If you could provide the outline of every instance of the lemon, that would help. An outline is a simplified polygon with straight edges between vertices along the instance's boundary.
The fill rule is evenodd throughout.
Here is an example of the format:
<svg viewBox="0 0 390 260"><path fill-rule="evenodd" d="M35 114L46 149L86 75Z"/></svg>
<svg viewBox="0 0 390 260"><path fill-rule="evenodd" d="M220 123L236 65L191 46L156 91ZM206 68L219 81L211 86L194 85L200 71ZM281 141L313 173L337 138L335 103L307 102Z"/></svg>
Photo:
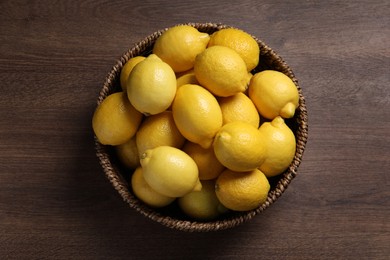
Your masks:
<svg viewBox="0 0 390 260"><path fill-rule="evenodd" d="M270 187L269 181L261 171L257 169L246 172L235 172L227 169L221 173L221 174L216 181L215 191L218 199L226 208L237 211L246 211L254 209L258 207L266 201Z"/></svg>
<svg viewBox="0 0 390 260"><path fill-rule="evenodd" d="M135 196L148 205L154 207L163 207L168 205L173 202L176 198L169 197L161 194L152 189L148 183L145 180L143 176L143 171L141 167L138 167L134 172L131 178L131 186Z"/></svg>
<svg viewBox="0 0 390 260"><path fill-rule="evenodd" d="M296 108L298 107L299 99L299 94L296 86L292 80L287 76L280 72L272 70L266 70L256 73L252 78L248 89L249 96L257 108L261 115L268 119L272 119L279 115L285 118L290 118L294 116Z"/></svg>
<svg viewBox="0 0 390 260"><path fill-rule="evenodd" d="M193 67L196 55L204 51L210 38L209 34L200 32L194 27L186 25L179 25L167 29L156 41L153 48L153 53L160 57L160 58L171 66L175 72L180 72L188 70Z"/></svg>
<svg viewBox="0 0 390 260"><path fill-rule="evenodd" d="M120 73L120 83L122 90L122 91L126 92L127 90L127 81L128 77L132 70L137 64L145 59L145 57L141 56L137 56L129 59L124 65Z"/></svg>
<svg viewBox="0 0 390 260"><path fill-rule="evenodd" d="M243 93L240 92L232 96L219 98L218 100L222 113L223 121L223 125L232 122L239 121L246 122L252 125L257 128L259 127L260 119L259 113L250 98Z"/></svg>
<svg viewBox="0 0 390 260"><path fill-rule="evenodd" d="M211 146L213 139L215 135L222 125L222 112L216 99L209 91L198 85L192 84L187 84L179 87L172 105L172 112L175 123L182 135L191 142L197 143L204 148L207 148Z"/></svg>
<svg viewBox="0 0 390 260"><path fill-rule="evenodd" d="M215 32L211 35L210 40L208 44L208 47L219 45L228 47L236 51L242 58L246 62L247 70L250 71L258 65L259 61L260 49L258 44L254 38L249 34L239 29L233 28L226 28Z"/></svg>
<svg viewBox="0 0 390 260"><path fill-rule="evenodd" d="M106 97L96 109L93 115L92 122L93 130L99 142L106 145L117 145L125 143L134 136L142 120L142 114L133 107L127 98L125 92L117 92Z"/></svg>
<svg viewBox="0 0 390 260"><path fill-rule="evenodd" d="M209 180L214 179L219 176L219 174L223 171L225 167L220 163L216 157L212 146L206 149L202 148L200 145L190 142L186 142L182 149L186 153L194 160L198 167L199 175L199 180Z"/></svg>
<svg viewBox="0 0 390 260"><path fill-rule="evenodd" d="M199 180L197 165L192 158L181 150L180 149L168 146L160 146L155 148L147 150L140 158L140 162L143 169L143 175L147 183L157 192L169 197L180 197L194 190L201 190L201 184Z"/></svg>
<svg viewBox="0 0 390 260"><path fill-rule="evenodd" d="M177 87L179 87L186 84L195 84L199 85L199 83L196 78L195 73L192 71L178 77L177 80Z"/></svg>
<svg viewBox="0 0 390 260"><path fill-rule="evenodd" d="M115 150L121 163L126 167L131 169L135 169L136 168L140 165L138 151L136 143L136 139L134 135L129 141L120 145L115 146Z"/></svg>
<svg viewBox="0 0 390 260"><path fill-rule="evenodd" d="M139 155L142 155L146 150L154 148L162 145L175 147L177 148L181 148L185 142L185 138L181 134L177 128L174 121L173 116L171 111L164 111L164 112L154 115L149 116L143 121L138 130L136 134L136 142L138 149Z"/></svg>
<svg viewBox="0 0 390 260"><path fill-rule="evenodd" d="M237 93L245 91L248 81L248 74L245 62L243 60L237 52L225 46L213 46L208 48L196 57L194 67L194 72L199 83L215 95L224 97L236 94Z"/></svg>
<svg viewBox="0 0 390 260"><path fill-rule="evenodd" d="M140 62L134 67L127 80L127 92L128 98L134 107L139 111L147 115L151 115L160 113L166 110L171 104L175 96L176 90L176 77L174 72L170 66L155 55L151 54L147 58Z"/></svg>
<svg viewBox="0 0 390 260"><path fill-rule="evenodd" d="M224 166L231 170L240 172L253 170L260 166L264 161L266 157L266 146L264 138L258 129L251 124L239 121L229 123L223 126L216 135L214 141L214 151L217 158Z"/></svg>
<svg viewBox="0 0 390 260"><path fill-rule="evenodd" d="M283 118L278 116L270 122L264 122L258 130L262 133L266 140L267 150L267 157L264 162L259 169L268 177L272 177L282 173L288 168L294 157L296 149L296 142L294 134L290 128L286 125Z"/></svg>
<svg viewBox="0 0 390 260"><path fill-rule="evenodd" d="M210 180L208 181L201 181L202 187L201 191L193 191L187 194L182 197L178 198L178 204L182 211L187 215L195 219L203 221L207 220L211 220L216 218L222 214L228 211L220 202L217 197L215 193L215 180Z"/></svg>

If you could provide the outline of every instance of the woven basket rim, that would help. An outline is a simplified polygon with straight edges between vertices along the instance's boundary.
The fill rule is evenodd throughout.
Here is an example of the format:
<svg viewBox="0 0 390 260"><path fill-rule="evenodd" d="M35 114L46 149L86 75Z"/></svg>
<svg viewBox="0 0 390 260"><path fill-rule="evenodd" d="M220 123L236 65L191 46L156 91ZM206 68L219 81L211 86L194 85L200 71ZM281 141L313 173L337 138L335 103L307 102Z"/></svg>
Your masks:
<svg viewBox="0 0 390 260"><path fill-rule="evenodd" d="M109 146L103 145L94 136L96 154L107 178L123 199L129 206L148 218L167 227L179 230L193 232L204 232L221 230L231 228L246 222L262 212L277 200L283 193L294 178L296 177L298 168L301 162L307 141L308 135L308 119L305 101L301 88L292 70L281 57L261 40L252 35L260 47L260 59L264 56L268 57L272 63L270 66L274 69L284 73L292 79L297 87L299 94L299 105L296 111L294 118L298 127L295 132L297 145L294 159L287 170L281 175L274 189L271 190L265 202L257 208L246 212L236 213L224 219L204 222L182 219L177 219L171 216L164 215L140 201L131 193L128 184L120 172L119 168L112 162L109 151ZM146 55L150 53L155 40L169 28L164 28L149 35L122 54L108 73L99 94L97 101L97 106L111 93L119 91L117 84L121 69L130 58L140 55ZM212 32L226 28L237 28L220 23L181 23L175 25L189 25L196 28L200 31L207 32Z"/></svg>

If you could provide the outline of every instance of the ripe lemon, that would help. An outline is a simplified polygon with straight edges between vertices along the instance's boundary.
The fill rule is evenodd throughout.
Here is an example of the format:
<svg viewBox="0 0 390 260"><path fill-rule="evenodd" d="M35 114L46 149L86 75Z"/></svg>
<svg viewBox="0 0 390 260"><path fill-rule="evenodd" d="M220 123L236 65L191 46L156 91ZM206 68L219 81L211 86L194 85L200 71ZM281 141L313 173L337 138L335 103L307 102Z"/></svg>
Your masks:
<svg viewBox="0 0 390 260"><path fill-rule="evenodd" d="M180 197L194 190L201 190L201 184L199 180L197 165L192 158L181 150L180 149L168 146L160 146L153 149L149 149L141 156L140 161L143 171L143 175L147 183L157 192L169 197Z"/></svg>
<svg viewBox="0 0 390 260"><path fill-rule="evenodd" d="M187 141L182 149L187 154L194 160L198 167L199 173L199 180L209 180L214 179L219 176L219 174L223 171L225 167L220 163L216 157L212 146L206 149L202 148L200 145Z"/></svg>
<svg viewBox="0 0 390 260"><path fill-rule="evenodd" d="M218 199L226 208L237 211L248 211L256 208L266 201L270 187L269 181L261 171L257 169L246 172L235 172L227 169L221 173L221 174L216 181L215 191Z"/></svg>
<svg viewBox="0 0 390 260"><path fill-rule="evenodd" d="M136 134L136 142L138 149L139 155L142 155L146 150L154 148L162 145L175 147L177 148L181 148L185 142L185 138L181 134L177 128L174 121L173 116L171 111L164 111L164 112L154 115L149 116L143 121L138 130Z"/></svg>
<svg viewBox="0 0 390 260"><path fill-rule="evenodd" d="M163 207L168 205L173 202L176 198L169 197L161 194L152 189L148 183L145 180L143 176L143 171L141 167L138 167L134 172L131 179L131 186L135 196L148 205L154 207Z"/></svg>
<svg viewBox="0 0 390 260"><path fill-rule="evenodd" d="M294 157L296 149L296 142L294 134L291 130L285 123L283 117L278 116L270 122L264 122L258 130L262 133L266 140L267 150L267 157L264 162L259 169L268 177L272 177L282 173L286 170L292 161Z"/></svg>
<svg viewBox="0 0 390 260"><path fill-rule="evenodd" d="M217 197L215 193L215 180L210 180L208 181L201 181L202 187L201 191L193 191L187 194L182 197L178 198L178 204L182 211L187 215L193 218L201 221L214 219L224 213L228 211L220 202Z"/></svg>
<svg viewBox="0 0 390 260"><path fill-rule="evenodd" d="M127 98L125 92L117 92L106 97L95 110L92 120L92 126L95 134L100 143L107 145L117 145L125 143L134 136L142 120L142 114L133 107Z"/></svg>
<svg viewBox="0 0 390 260"><path fill-rule="evenodd" d="M172 105L172 111L174 120L179 130L185 138L192 142L197 143L204 148L207 148L211 146L213 139L215 135L222 125L222 112L216 99L209 91L198 85L192 84L187 84L179 87Z"/></svg>
<svg viewBox="0 0 390 260"><path fill-rule="evenodd" d="M260 166L264 161L266 157L266 144L263 136L257 128L245 122L236 121L236 122L229 123L223 126L216 135L214 141L214 151L217 158L224 166L231 170L240 172L253 170Z"/></svg>
<svg viewBox="0 0 390 260"><path fill-rule="evenodd" d="M124 166L131 169L135 169L140 165L138 151L136 143L136 139L134 135L129 141L120 145L116 146L115 145L116 155L117 153L119 159Z"/></svg>
<svg viewBox="0 0 390 260"><path fill-rule="evenodd" d="M192 71L178 77L177 80L177 87L179 87L186 84L194 84L199 85L199 83L196 78L195 73Z"/></svg>
<svg viewBox="0 0 390 260"><path fill-rule="evenodd" d="M264 118L272 119L279 115L285 118L289 118L293 117L299 101L299 94L296 86L292 80L287 76L280 72L272 70L265 70L254 75L251 79L248 92L250 97L260 113Z"/></svg>
<svg viewBox="0 0 390 260"><path fill-rule="evenodd" d="M120 73L120 83L122 90L122 91L126 92L127 90L127 80L132 70L137 64L145 59L145 57L141 56L137 56L129 59L124 65Z"/></svg>
<svg viewBox="0 0 390 260"><path fill-rule="evenodd" d="M175 72L180 72L188 70L193 67L196 55L204 51L210 38L209 34L200 32L194 27L186 25L179 25L170 28L164 32L162 34L156 41L153 48L153 53L160 57L160 58L171 66Z"/></svg>
<svg viewBox="0 0 390 260"><path fill-rule="evenodd" d="M238 53L228 47L222 46L213 46L208 48L197 56L194 65L194 72L199 83L215 95L224 97L236 94L237 93L245 91L248 83L248 72L245 63Z"/></svg>
<svg viewBox="0 0 390 260"><path fill-rule="evenodd" d="M218 100L222 113L223 121L223 125L232 122L239 121L246 122L252 125L257 128L259 127L260 119L259 113L250 98L243 93L240 92L232 96L219 98Z"/></svg>
<svg viewBox="0 0 390 260"><path fill-rule="evenodd" d="M228 47L236 51L242 58L246 62L247 70L250 71L255 68L258 64L259 60L260 50L259 46L255 39L249 34L239 29L233 28L227 28L215 32L211 35L210 40L208 44L208 47L219 45Z"/></svg>
<svg viewBox="0 0 390 260"><path fill-rule="evenodd" d="M137 110L147 115L151 115L160 113L166 110L171 104L175 96L176 90L176 77L174 72L170 66L155 55L151 54L147 58L140 62L134 67L127 80L127 94L130 101Z"/></svg>

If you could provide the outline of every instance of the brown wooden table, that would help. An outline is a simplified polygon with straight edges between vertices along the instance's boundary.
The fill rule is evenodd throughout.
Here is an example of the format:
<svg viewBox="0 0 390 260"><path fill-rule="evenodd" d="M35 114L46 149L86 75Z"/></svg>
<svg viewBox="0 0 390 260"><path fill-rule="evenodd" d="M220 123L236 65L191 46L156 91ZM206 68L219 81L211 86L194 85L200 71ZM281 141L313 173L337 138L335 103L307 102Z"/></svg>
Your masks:
<svg viewBox="0 0 390 260"><path fill-rule="evenodd" d="M155 1L20 1L2 0L0 4L0 78L1 86L0 115L0 259L257 259L390 259L390 205L389 201L390 145L390 1L224 1ZM303 89L309 114L309 141L297 176L282 197L270 208L250 221L236 228L210 233L188 233L169 229L140 215L124 203L105 177L95 155L91 125L91 117L96 105L96 99L107 73L120 55L144 37L154 31L183 22L219 22L241 28L263 40L291 66Z"/></svg>

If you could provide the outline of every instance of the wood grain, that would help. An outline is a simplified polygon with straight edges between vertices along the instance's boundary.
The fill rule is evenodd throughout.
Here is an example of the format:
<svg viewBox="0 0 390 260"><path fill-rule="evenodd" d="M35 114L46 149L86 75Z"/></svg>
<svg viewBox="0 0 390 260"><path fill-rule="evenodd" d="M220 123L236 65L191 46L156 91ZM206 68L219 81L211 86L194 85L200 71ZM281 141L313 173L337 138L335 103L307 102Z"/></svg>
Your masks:
<svg viewBox="0 0 390 260"><path fill-rule="evenodd" d="M390 97L389 87L390 50L390 5L388 1L226 1L222 3L210 1L72 1L15 1L3 0L0 4L0 259L9 259L264 259L388 259L390 236L389 170L390 166ZM264 41L281 55L294 71L305 94L309 116L309 140L297 177L278 201L261 215L236 228L212 233L187 233L169 229L144 217L126 205L105 178L95 155L91 126L91 117L96 105L96 99L107 73L121 54L147 35L157 30L184 22L221 22L246 30Z"/></svg>

